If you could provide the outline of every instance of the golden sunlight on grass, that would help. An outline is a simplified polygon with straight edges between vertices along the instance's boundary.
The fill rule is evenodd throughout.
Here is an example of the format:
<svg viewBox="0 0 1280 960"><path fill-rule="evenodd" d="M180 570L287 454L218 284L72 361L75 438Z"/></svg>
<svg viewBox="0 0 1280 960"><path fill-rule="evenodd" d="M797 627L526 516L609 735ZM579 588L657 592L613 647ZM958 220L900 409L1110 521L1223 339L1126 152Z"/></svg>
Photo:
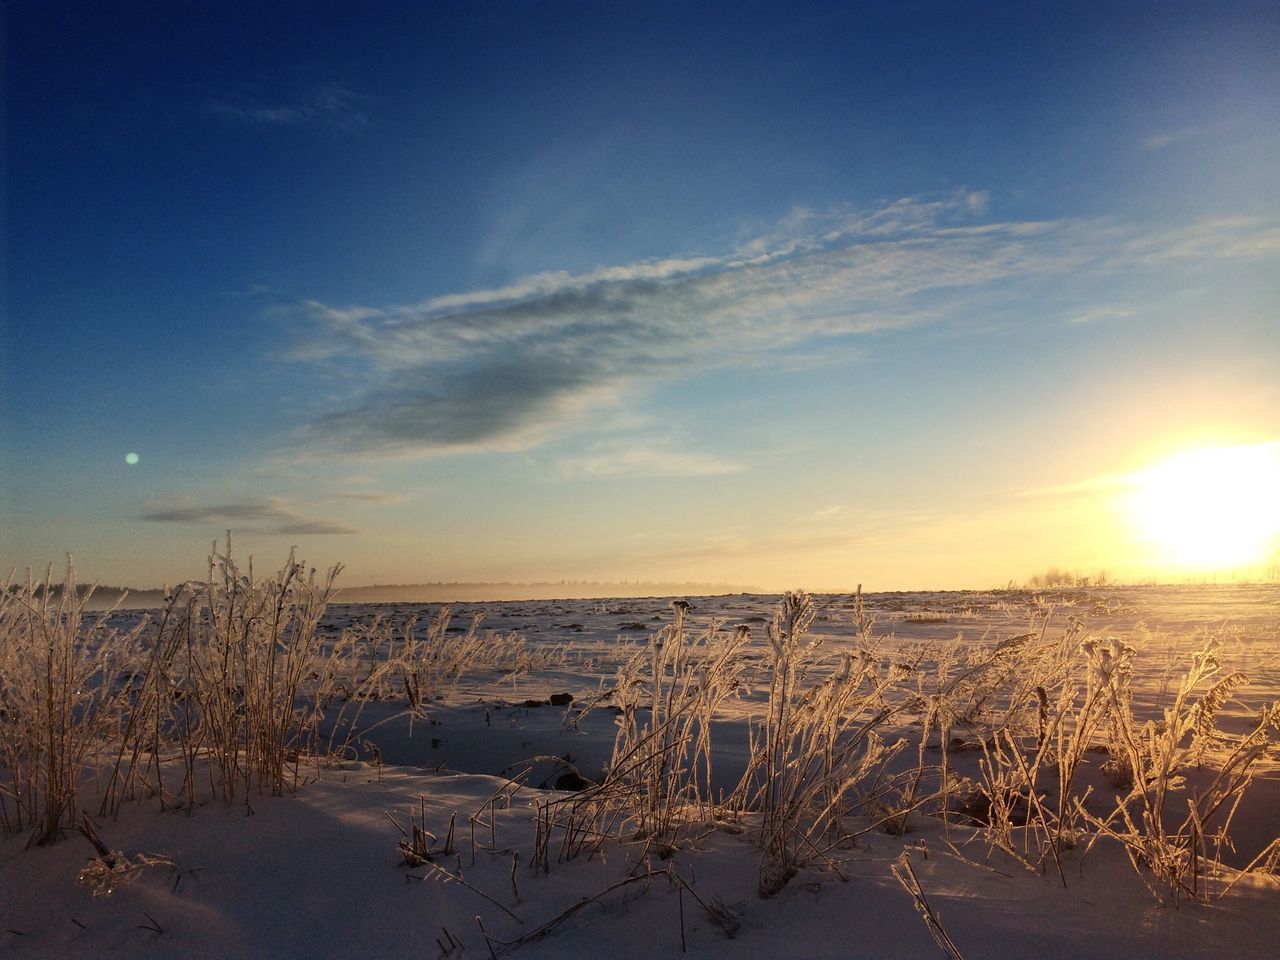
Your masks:
<svg viewBox="0 0 1280 960"><path fill-rule="evenodd" d="M1280 539L1280 440L1257 444L1193 450L1174 455L1133 476L1133 487L1127 501L1128 512L1144 537L1159 553L1161 561L1173 566L1214 570L1264 563Z"/></svg>

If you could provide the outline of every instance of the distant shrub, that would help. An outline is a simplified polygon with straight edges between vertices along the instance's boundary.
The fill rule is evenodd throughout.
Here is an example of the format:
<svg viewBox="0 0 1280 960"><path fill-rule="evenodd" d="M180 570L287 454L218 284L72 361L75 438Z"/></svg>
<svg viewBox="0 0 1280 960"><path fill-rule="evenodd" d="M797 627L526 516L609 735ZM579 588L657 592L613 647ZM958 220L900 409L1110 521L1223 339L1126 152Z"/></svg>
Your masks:
<svg viewBox="0 0 1280 960"><path fill-rule="evenodd" d="M1051 565L1042 573L1034 575L1027 580L1025 586L1030 589L1106 587L1114 584L1114 578L1105 570L1100 570L1092 576L1082 575L1077 572L1063 570Z"/></svg>

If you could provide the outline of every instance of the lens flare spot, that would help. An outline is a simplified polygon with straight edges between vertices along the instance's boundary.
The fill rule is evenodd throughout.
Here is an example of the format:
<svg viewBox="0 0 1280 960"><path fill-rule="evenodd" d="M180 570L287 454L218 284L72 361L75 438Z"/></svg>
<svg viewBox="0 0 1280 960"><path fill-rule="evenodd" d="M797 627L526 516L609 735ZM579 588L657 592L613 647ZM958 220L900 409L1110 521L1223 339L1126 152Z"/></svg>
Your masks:
<svg viewBox="0 0 1280 960"><path fill-rule="evenodd" d="M140 459L139 455L135 452L130 452L125 455L125 462L129 465L136 465Z"/></svg>

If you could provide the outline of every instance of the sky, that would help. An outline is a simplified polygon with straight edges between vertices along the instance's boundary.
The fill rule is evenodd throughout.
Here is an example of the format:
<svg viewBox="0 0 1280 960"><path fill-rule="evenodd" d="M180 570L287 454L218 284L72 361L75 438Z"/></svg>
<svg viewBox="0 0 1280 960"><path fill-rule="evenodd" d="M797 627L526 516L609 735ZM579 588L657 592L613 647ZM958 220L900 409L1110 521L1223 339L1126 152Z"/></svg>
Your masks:
<svg viewBox="0 0 1280 960"><path fill-rule="evenodd" d="M1273 478L1280 448L1280 9L1273 3L671 3L85 4L10 0L3 11L3 271L0 294L0 574L74 558L81 579L147 587L202 576L211 543L231 530L236 551L268 567L296 549L312 565L344 564L347 585L441 581L694 580L777 589L991 588L1055 567L1132 579L1256 575L1280 564ZM1232 448L1259 456L1210 460L1202 479L1150 492L1155 465L1192 451ZM1226 524L1251 530L1248 550L1196 548Z"/></svg>

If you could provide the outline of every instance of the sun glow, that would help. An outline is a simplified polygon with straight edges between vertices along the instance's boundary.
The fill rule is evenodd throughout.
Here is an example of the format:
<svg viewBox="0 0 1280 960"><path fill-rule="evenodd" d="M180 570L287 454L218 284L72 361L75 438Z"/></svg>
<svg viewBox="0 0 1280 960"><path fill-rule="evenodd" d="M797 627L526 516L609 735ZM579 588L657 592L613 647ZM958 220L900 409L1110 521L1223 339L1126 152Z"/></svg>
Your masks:
<svg viewBox="0 0 1280 960"><path fill-rule="evenodd" d="M1219 570L1249 566L1264 562L1280 541L1280 440L1253 445L1195 450L1178 454L1134 475L1128 510L1146 540L1159 552L1159 561L1168 565L1206 570Z"/></svg>

